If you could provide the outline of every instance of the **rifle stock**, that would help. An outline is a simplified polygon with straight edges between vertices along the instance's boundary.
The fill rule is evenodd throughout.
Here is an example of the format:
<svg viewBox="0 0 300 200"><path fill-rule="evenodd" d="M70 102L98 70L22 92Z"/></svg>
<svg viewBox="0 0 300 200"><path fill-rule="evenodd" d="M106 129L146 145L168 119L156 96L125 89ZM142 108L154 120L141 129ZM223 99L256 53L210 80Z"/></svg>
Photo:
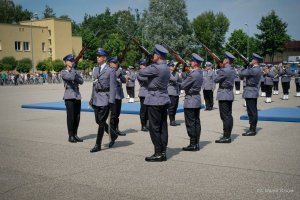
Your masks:
<svg viewBox="0 0 300 200"><path fill-rule="evenodd" d="M200 44L205 50L217 63L220 68L221 66L222 68L223 64L219 57L214 53L205 45L201 42L199 40L198 43L200 43Z"/></svg>
<svg viewBox="0 0 300 200"><path fill-rule="evenodd" d="M243 61L245 64L246 65L248 66L250 63L247 58L246 58L235 48L229 44L227 43L228 46L235 51L238 55Z"/></svg>
<svg viewBox="0 0 300 200"><path fill-rule="evenodd" d="M133 36L132 40L134 43L140 50L147 58L148 59L148 63L151 63L152 59L152 55L145 47L141 45L139 41L134 37Z"/></svg>

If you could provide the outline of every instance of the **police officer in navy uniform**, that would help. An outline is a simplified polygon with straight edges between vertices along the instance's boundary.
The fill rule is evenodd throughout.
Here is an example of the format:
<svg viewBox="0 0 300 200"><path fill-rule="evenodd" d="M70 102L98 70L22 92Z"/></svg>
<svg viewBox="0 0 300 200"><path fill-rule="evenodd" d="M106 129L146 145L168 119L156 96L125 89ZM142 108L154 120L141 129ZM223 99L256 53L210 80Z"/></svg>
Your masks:
<svg viewBox="0 0 300 200"><path fill-rule="evenodd" d="M213 93L215 86L214 80L215 78L215 73L212 69L212 63L206 61L205 68L203 71L203 94L205 102L206 111L211 111L213 108L214 101L213 100Z"/></svg>
<svg viewBox="0 0 300 200"><path fill-rule="evenodd" d="M271 99L272 95L273 79L275 75L274 71L272 69L273 65L271 64L267 64L267 65L263 72L263 75L265 79L264 86L265 84L266 98L265 103L271 103L272 101Z"/></svg>
<svg viewBox="0 0 300 200"><path fill-rule="evenodd" d="M147 107L144 103L145 98L148 93L148 78L140 75L138 71L137 78L137 79L140 85L139 93L138 95L140 99L140 113L141 131L147 132L148 131L149 131L147 127L148 117ZM142 59L138 62L140 70L145 68L147 63L145 59Z"/></svg>
<svg viewBox="0 0 300 200"><path fill-rule="evenodd" d="M234 98L233 90L234 84L234 80L236 76L236 74L235 70L232 66L232 64L235 59L235 57L230 53L229 52L225 52L224 56L223 65L218 71L215 79L215 83L219 83L219 87L217 93L217 101L218 99L219 107L220 117L223 123L223 137L222 137L214 142L219 143L231 143L231 134L233 126L232 107L233 102Z"/></svg>
<svg viewBox="0 0 300 200"><path fill-rule="evenodd" d="M78 137L77 133L80 120L81 102L81 95L79 91L79 84L83 84L83 80L79 72L73 67L74 65L74 57L71 53L63 58L64 63L66 67L61 73L64 84L65 90L63 99L65 100L66 109L67 115L67 124L69 137L68 141L72 143L80 142L84 141L82 139Z"/></svg>
<svg viewBox="0 0 300 200"><path fill-rule="evenodd" d="M238 95L240 94L240 90L241 80L239 75L241 70L241 67L237 65L238 66L235 66L236 75L235 80L235 90L236 90L235 94Z"/></svg>
<svg viewBox="0 0 300 200"><path fill-rule="evenodd" d="M116 86L115 90L116 90L115 102L111 108L111 112L110 125L111 130L115 132L117 135L121 136L125 136L126 134L121 132L119 129L119 117L121 112L122 102L123 97L124 99L124 94L122 86L122 83L126 83L126 79L122 72L122 68L120 67L119 66L119 62L117 58L118 57L113 57L109 59L108 62L111 68L115 69L116 73L116 77L117 83L116 81Z"/></svg>
<svg viewBox="0 0 300 200"><path fill-rule="evenodd" d="M134 71L134 67L133 66L129 66L128 69L129 70L127 76L127 81L126 86L127 92L129 96L130 99L129 99L128 103L134 103L135 93L134 88L135 90L135 85L136 75Z"/></svg>
<svg viewBox="0 0 300 200"><path fill-rule="evenodd" d="M152 156L144 158L147 162L159 162L167 160L166 151L167 146L168 142L168 133L167 114L167 110L170 103L170 99L168 95L167 86L170 78L170 74L169 69L165 60L168 53L167 49L161 45L156 44L155 46L153 58L153 63L145 68L139 71L139 75L143 76L148 77L148 93L143 104L147 105L148 110L149 126L150 136L154 147L155 152Z"/></svg>
<svg viewBox="0 0 300 200"><path fill-rule="evenodd" d="M168 94L171 102L168 109L168 113L170 122L170 126L175 126L180 125L175 122L175 116L177 111L179 99L179 85L178 80L179 82L179 76L178 72L175 71L174 65L174 61L172 59L168 64L170 71L170 78L168 86Z"/></svg>
<svg viewBox="0 0 300 200"><path fill-rule="evenodd" d="M279 74L281 78L282 87L283 91L283 95L282 99L284 100L288 100L289 98L289 93L291 77L293 74L292 69L291 71L290 66L286 65L283 65L279 70Z"/></svg>
<svg viewBox="0 0 300 200"><path fill-rule="evenodd" d="M262 74L259 63L262 62L263 58L259 55L253 52L252 56L252 60L249 67L247 68L242 69L240 76L246 78L246 85L243 92L243 98L245 98L246 102L247 111L249 119L250 128L247 132L242 134L244 136L255 136L256 134L256 129L258 117L257 106L257 99L259 96L259 91L261 76Z"/></svg>
<svg viewBox="0 0 300 200"><path fill-rule="evenodd" d="M188 75L186 72L182 72L182 76L183 80L181 84L181 88L185 91L184 106L184 114L187 133L190 138L190 144L186 147L181 148L184 151L199 151L200 147L199 148L199 143L201 131L200 113L201 105L201 97L200 93L203 80L203 73L201 69L201 64L204 60L197 54L193 53L192 56L191 66L192 68L191 72Z"/></svg>
<svg viewBox="0 0 300 200"><path fill-rule="evenodd" d="M96 142L95 146L90 150L91 153L101 151L101 145L107 119L110 111L113 107L115 102L116 92L116 73L114 69L109 66L106 62L109 55L105 49L101 48L97 50L97 65L94 67L92 76L94 81L93 85L92 98L92 105L94 109L96 123L99 125L98 130ZM111 142L109 143L109 147L112 147L114 143L118 136L111 131Z"/></svg>

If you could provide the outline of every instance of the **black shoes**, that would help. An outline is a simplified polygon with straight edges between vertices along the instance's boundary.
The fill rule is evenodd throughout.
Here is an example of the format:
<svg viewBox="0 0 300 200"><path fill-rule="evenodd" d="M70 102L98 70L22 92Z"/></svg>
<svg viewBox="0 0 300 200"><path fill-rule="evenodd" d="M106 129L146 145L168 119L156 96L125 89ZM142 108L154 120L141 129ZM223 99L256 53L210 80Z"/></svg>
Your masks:
<svg viewBox="0 0 300 200"><path fill-rule="evenodd" d="M250 130L248 131L247 132L242 134L242 136L255 136L256 135L256 131Z"/></svg>
<svg viewBox="0 0 300 200"><path fill-rule="evenodd" d="M92 153L96 152L101 151L101 145L96 144L90 151Z"/></svg>
<svg viewBox="0 0 300 200"><path fill-rule="evenodd" d="M185 151L199 151L200 150L199 145L200 144L191 144L186 147L183 147L182 150Z"/></svg>
<svg viewBox="0 0 300 200"><path fill-rule="evenodd" d="M176 126L180 124L177 124L175 120L174 121L170 121L170 126Z"/></svg>
<svg viewBox="0 0 300 200"><path fill-rule="evenodd" d="M161 153L154 153L152 156L148 157L145 158L145 161L150 162L161 162L166 160L166 155L164 158Z"/></svg>
<svg viewBox="0 0 300 200"><path fill-rule="evenodd" d="M141 131L148 132L149 131L147 127L148 126L142 126Z"/></svg>
<svg viewBox="0 0 300 200"><path fill-rule="evenodd" d="M116 134L119 136L126 136L126 133L123 133L118 130L116 130Z"/></svg>
<svg viewBox="0 0 300 200"><path fill-rule="evenodd" d="M78 142L83 142L83 139L82 139L76 135L74 135L75 140Z"/></svg>
<svg viewBox="0 0 300 200"><path fill-rule="evenodd" d="M229 137L223 137L218 140L215 140L215 143L231 143L231 138Z"/></svg>
<svg viewBox="0 0 300 200"><path fill-rule="evenodd" d="M73 136L69 136L68 142L69 141L71 143L77 143L77 141L75 137Z"/></svg>
<svg viewBox="0 0 300 200"><path fill-rule="evenodd" d="M115 144L115 140L119 137L118 136L117 134L111 134L111 142L109 144L109 148L110 148Z"/></svg>

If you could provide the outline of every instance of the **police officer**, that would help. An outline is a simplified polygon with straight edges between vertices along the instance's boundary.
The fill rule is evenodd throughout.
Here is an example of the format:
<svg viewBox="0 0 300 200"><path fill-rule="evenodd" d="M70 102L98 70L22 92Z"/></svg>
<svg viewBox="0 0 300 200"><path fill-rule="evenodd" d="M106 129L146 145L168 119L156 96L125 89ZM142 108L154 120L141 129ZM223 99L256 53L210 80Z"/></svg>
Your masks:
<svg viewBox="0 0 300 200"><path fill-rule="evenodd" d="M293 73L292 72L290 69L290 67L286 65L283 65L280 69L279 73L281 77L281 80L283 92L283 98L281 99L286 100L290 99L289 98L289 93L291 77Z"/></svg>
<svg viewBox="0 0 300 200"><path fill-rule="evenodd" d="M225 51L223 63L223 67L219 70L215 79L215 83L219 83L219 87L217 93L217 101L218 99L219 107L220 117L223 122L223 135L224 136L214 142L218 143L231 143L231 134L233 126L232 108L232 104L234 99L233 89L235 76L236 76L236 72L232 66L232 64L235 59L235 57L230 53Z"/></svg>
<svg viewBox="0 0 300 200"><path fill-rule="evenodd" d="M190 144L186 147L181 148L184 151L199 151L200 147L199 148L199 143L201 131L200 113L201 105L201 98L200 94L201 88L203 81L203 73L201 70L201 64L204 60L197 54L193 53L192 55L192 59L191 63L192 71L188 74L184 72L182 74L183 80L181 84L181 89L185 90L184 109L185 122L188 136L190 137Z"/></svg>
<svg viewBox="0 0 300 200"><path fill-rule="evenodd" d="M208 62L206 62L205 66L205 70L203 70L203 94L205 102L206 111L211 111L213 108L214 101L213 100L213 90L215 89L215 85L214 81L215 77L215 73L212 69L212 63Z"/></svg>
<svg viewBox="0 0 300 200"><path fill-rule="evenodd" d="M65 90L63 99L65 100L66 109L67 115L67 124L69 137L68 141L72 143L80 142L84 141L82 139L78 137L77 133L80 120L81 102L81 95L79 91L79 84L83 84L83 80L80 74L77 70L73 68L74 62L74 55L70 54L66 56L63 59L65 65L65 69L61 71L63 81L64 83Z"/></svg>
<svg viewBox="0 0 300 200"><path fill-rule="evenodd" d="M264 78L263 73L262 73L261 73L260 85L261 93L261 97L266 97L265 84L265 76ZM265 64L263 63L260 64L261 71L263 72L263 70L265 66Z"/></svg>
<svg viewBox="0 0 300 200"><path fill-rule="evenodd" d="M296 97L300 97L300 65L298 65L298 70L295 71L295 78L296 92Z"/></svg>
<svg viewBox="0 0 300 200"><path fill-rule="evenodd" d="M170 122L170 126L175 126L180 125L175 122L175 117L177 110L179 99L179 85L178 80L179 82L179 76L178 72L175 71L174 62L172 59L168 64L170 71L170 79L168 85L168 89L167 87L169 97L171 102L168 109L168 113Z"/></svg>
<svg viewBox="0 0 300 200"><path fill-rule="evenodd" d="M140 103L140 113L141 131L147 132L148 131L149 131L147 127L148 117L147 107L144 103L145 98L148 93L148 78L140 75L138 71L137 77L140 87L138 97L139 95ZM145 68L147 63L145 59L142 59L138 62L140 70Z"/></svg>
<svg viewBox="0 0 300 200"><path fill-rule="evenodd" d="M266 98L265 103L271 103L272 101L271 99L272 95L273 79L275 75L274 71L272 69L273 65L271 64L267 64L267 68L265 68L264 72L263 70L263 75L265 79L264 85L265 83Z"/></svg>
<svg viewBox="0 0 300 200"><path fill-rule="evenodd" d="M115 132L115 133L120 136L124 136L127 134L120 132L119 127L119 118L121 111L122 104L122 100L124 97L123 89L122 87L122 83L126 83L126 79L124 75L122 73L122 69L123 68L119 67L119 62L117 58L118 57L112 57L112 58L108 60L110 67L114 69L116 73L117 83L116 81L116 86L115 90L116 90L115 102L111 108L111 112L110 125L111 130Z"/></svg>
<svg viewBox="0 0 300 200"><path fill-rule="evenodd" d="M155 152L152 156L144 158L147 162L159 162L167 160L166 151L168 140L167 110L170 103L170 101L167 90L167 86L170 78L170 73L165 59L167 54L168 54L168 50L161 45L156 44L154 51L153 60L152 58L153 63L149 66L139 71L139 75L143 76L148 77L148 93L145 99L144 103L148 108L149 128L151 140L154 145Z"/></svg>
<svg viewBox="0 0 300 200"><path fill-rule="evenodd" d="M129 96L129 100L128 103L134 103L135 91L134 92L135 86L136 75L134 71L134 67L133 66L129 66L128 69L128 73L126 79L127 81L126 86L127 92Z"/></svg>
<svg viewBox="0 0 300 200"><path fill-rule="evenodd" d="M246 85L243 92L243 98L245 98L246 102L247 111L249 119L250 128L247 132L242 134L244 136L255 136L256 134L256 129L258 117L257 108L257 99L259 96L259 86L262 74L259 63L262 62L263 58L259 55L253 52L252 56L252 60L249 67L247 68L242 69L240 76L246 78Z"/></svg>
<svg viewBox="0 0 300 200"><path fill-rule="evenodd" d="M274 75L273 82L273 95L278 95L279 93L278 89L279 81L279 71L277 66L274 66L272 70L273 72L274 70L275 77Z"/></svg>
<svg viewBox="0 0 300 200"><path fill-rule="evenodd" d="M91 103L94 109L96 123L99 125L98 130L96 142L95 146L90 150L91 153L101 151L101 145L104 132L105 128L106 121L108 117L110 108L113 108L115 102L116 92L115 87L116 89L116 73L114 69L109 66L106 62L109 55L105 49L101 48L97 50L97 65L94 67L92 76L94 81L93 86L92 97L92 101ZM111 142L109 143L109 147L112 147L114 143L118 136L111 131Z"/></svg>
<svg viewBox="0 0 300 200"><path fill-rule="evenodd" d="M238 66L235 66L236 76L234 82L235 80L235 91L236 89L235 94L238 95L240 94L240 90L241 80L239 75L241 70L240 66L236 65Z"/></svg>

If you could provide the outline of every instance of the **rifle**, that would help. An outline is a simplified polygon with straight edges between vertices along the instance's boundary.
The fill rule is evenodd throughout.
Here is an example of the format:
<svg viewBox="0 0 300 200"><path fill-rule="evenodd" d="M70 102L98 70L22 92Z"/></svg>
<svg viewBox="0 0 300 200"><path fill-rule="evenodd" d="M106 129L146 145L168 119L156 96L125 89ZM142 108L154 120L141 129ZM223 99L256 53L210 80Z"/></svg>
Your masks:
<svg viewBox="0 0 300 200"><path fill-rule="evenodd" d="M221 66L222 68L223 64L219 57L212 52L208 47L199 41L197 41L199 44L200 42L200 44L205 50L217 63L220 68Z"/></svg>
<svg viewBox="0 0 300 200"><path fill-rule="evenodd" d="M83 56L86 50L90 47L91 43L91 39L81 50L77 56L76 57L74 61L74 63L77 63ZM99 29L96 34L93 35L96 37L99 35L100 31Z"/></svg>
<svg viewBox="0 0 300 200"><path fill-rule="evenodd" d="M242 55L239 51L228 43L227 44L228 46L235 51L238 55L243 61L245 64L245 66L248 66L250 64L249 60Z"/></svg>
<svg viewBox="0 0 300 200"><path fill-rule="evenodd" d="M188 65L181 57L178 53L164 42L163 43L167 48L171 55L175 57L175 59L179 62L176 64L180 65L178 63L182 64L183 66L183 71L187 73L190 73L189 67ZM175 69L177 69L178 65L177 68L175 65Z"/></svg>
<svg viewBox="0 0 300 200"><path fill-rule="evenodd" d="M134 43L147 58L148 59L148 63L151 63L152 61L152 55L145 47L141 45L139 41L134 37L132 37L132 40Z"/></svg>
<svg viewBox="0 0 300 200"><path fill-rule="evenodd" d="M178 68L181 63L179 62L178 61L174 68L174 71L178 71ZM189 53L190 55L190 51L188 49L183 56L182 58L185 58Z"/></svg>

